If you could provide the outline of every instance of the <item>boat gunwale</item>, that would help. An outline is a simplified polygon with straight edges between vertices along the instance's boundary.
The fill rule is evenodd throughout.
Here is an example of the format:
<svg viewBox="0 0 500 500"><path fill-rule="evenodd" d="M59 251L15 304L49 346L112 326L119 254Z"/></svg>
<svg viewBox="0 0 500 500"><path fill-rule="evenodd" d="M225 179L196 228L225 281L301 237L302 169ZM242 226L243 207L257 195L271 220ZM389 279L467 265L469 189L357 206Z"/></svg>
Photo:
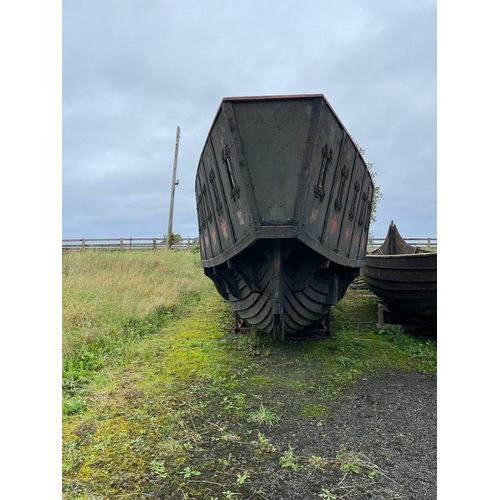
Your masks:
<svg viewBox="0 0 500 500"><path fill-rule="evenodd" d="M224 97L221 102L220 109L223 102L238 101L260 101L283 100L293 100L322 98L323 99L334 116L355 145L357 144L347 130L344 124L335 111L324 94L279 94L275 95L253 96Z"/></svg>
<svg viewBox="0 0 500 500"><path fill-rule="evenodd" d="M294 225L286 226L261 226L259 225L252 228L239 240L224 252L210 259L200 260L203 268L213 267L225 263L244 249L248 248L260 239L296 239L309 248L334 263L341 266L356 269L362 268L365 264L365 259L354 259L345 257L322 245L317 243L313 236L306 231Z"/></svg>
<svg viewBox="0 0 500 500"><path fill-rule="evenodd" d="M437 252L429 251L424 252L415 253L395 254L375 254L367 253L365 259L365 260L372 259L390 259L388 258L399 260L397 259L422 258L437 256Z"/></svg>

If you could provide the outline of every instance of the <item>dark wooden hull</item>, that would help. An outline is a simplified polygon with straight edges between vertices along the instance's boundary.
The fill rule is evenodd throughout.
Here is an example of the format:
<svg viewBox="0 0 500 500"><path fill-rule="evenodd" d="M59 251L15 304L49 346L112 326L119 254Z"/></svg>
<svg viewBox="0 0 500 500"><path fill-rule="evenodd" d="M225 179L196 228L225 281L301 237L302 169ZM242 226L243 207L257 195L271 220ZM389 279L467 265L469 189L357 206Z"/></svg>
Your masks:
<svg viewBox="0 0 500 500"><path fill-rule="evenodd" d="M365 162L351 138L323 95L241 98L224 98L216 115L201 156L195 183L202 264L208 277L213 280L221 296L230 301L234 310L248 324L283 339L286 335L305 330L319 321L343 296L349 284L358 274L364 262L373 194L373 183Z"/></svg>
<svg viewBox="0 0 500 500"><path fill-rule="evenodd" d="M395 225L391 222L388 235L383 245L378 249L366 256L365 265L360 272L369 289L385 303L393 315L403 320L419 323L436 323L437 319L437 252L430 252L407 244L399 234Z"/></svg>

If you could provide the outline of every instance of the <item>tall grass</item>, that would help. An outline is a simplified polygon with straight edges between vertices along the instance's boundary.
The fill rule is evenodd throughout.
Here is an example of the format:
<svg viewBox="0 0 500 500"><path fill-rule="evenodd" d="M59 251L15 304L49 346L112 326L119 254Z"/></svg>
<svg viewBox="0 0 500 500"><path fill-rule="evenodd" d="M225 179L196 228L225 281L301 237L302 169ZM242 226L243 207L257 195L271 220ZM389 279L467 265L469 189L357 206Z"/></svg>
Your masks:
<svg viewBox="0 0 500 500"><path fill-rule="evenodd" d="M67 385L74 388L76 378L85 379L86 372L103 364L106 356L110 356L124 340L124 336L133 336L151 332L161 327L166 317L172 314L186 300L201 296L210 286L210 280L204 277L200 262L199 254L188 251L160 251L107 252L99 251L67 252L62 256L62 344L63 364Z"/></svg>

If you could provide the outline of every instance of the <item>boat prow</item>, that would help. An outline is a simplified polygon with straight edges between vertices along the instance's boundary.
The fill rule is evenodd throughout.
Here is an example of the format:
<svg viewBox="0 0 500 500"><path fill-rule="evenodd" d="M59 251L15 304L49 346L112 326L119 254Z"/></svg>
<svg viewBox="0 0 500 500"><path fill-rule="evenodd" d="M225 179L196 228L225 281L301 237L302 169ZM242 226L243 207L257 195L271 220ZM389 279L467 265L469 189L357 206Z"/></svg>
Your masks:
<svg viewBox="0 0 500 500"><path fill-rule="evenodd" d="M364 264L374 187L368 168L358 148L323 95L224 98L217 112L201 155L195 182L202 266L222 297L230 301L234 311L250 326L269 332L282 339L289 335L306 330L319 322L344 295L347 288Z"/></svg>

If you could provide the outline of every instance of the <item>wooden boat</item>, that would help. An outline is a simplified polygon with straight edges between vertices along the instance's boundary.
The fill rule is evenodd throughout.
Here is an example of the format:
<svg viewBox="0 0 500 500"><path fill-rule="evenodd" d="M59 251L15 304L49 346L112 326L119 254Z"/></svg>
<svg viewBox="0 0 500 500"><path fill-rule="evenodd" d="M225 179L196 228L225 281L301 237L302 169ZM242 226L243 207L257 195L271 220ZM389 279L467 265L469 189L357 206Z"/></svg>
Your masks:
<svg viewBox="0 0 500 500"><path fill-rule="evenodd" d="M419 247L415 247L405 242L398 231L392 220L385 241L379 248L367 254L365 264L360 273L368 288L384 302L393 316L405 321L423 324L435 324L437 320L437 252L428 251Z"/></svg>
<svg viewBox="0 0 500 500"><path fill-rule="evenodd" d="M195 183L202 266L222 297L230 301L234 311L247 325L271 333L281 340L292 334L309 330L329 313L330 308L343 297L348 286L364 264L374 187L368 168L353 140L323 95L297 95L291 96L229 97L222 99L200 157Z"/></svg>

